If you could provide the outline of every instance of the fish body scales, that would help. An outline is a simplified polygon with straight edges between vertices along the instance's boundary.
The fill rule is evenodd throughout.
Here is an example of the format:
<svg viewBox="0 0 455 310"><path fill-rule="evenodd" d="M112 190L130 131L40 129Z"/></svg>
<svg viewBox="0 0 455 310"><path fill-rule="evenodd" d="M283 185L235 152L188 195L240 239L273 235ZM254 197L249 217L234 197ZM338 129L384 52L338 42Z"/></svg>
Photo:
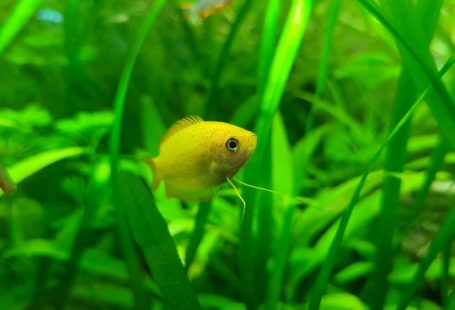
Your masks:
<svg viewBox="0 0 455 310"><path fill-rule="evenodd" d="M204 121L197 117L188 117L178 122L170 128L161 141L159 149L159 156L150 161L154 175L153 190L157 189L160 183L164 181L168 197L174 197L184 200L204 200L209 199L215 195L218 186L234 175L246 162L252 154L256 145L256 136L251 132L236 126L227 123L211 121Z"/></svg>

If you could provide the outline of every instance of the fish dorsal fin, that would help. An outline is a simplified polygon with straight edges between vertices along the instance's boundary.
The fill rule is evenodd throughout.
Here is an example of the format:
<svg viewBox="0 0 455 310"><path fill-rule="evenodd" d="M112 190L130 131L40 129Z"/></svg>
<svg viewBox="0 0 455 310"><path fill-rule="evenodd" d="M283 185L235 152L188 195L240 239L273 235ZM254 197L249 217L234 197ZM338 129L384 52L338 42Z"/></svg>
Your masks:
<svg viewBox="0 0 455 310"><path fill-rule="evenodd" d="M177 132L189 126L203 122L203 119L200 117L191 115L179 120L175 124L170 127L163 137L160 143L161 144L165 142L166 140Z"/></svg>

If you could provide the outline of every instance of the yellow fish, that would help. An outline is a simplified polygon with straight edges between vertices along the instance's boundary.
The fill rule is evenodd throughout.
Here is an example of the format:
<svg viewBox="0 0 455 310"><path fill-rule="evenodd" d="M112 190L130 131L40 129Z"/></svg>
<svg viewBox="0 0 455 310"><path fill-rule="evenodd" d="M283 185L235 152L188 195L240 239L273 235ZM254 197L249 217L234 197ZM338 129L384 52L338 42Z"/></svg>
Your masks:
<svg viewBox="0 0 455 310"><path fill-rule="evenodd" d="M153 181L152 190L156 191L161 181L165 183L167 197L173 197L183 200L207 200L213 197L216 193L218 186L224 183L235 175L246 163L254 151L257 141L255 133L227 123L211 121L204 121L198 116L189 116L177 122L166 132L159 145L159 156L148 161L152 168L153 174Z"/></svg>

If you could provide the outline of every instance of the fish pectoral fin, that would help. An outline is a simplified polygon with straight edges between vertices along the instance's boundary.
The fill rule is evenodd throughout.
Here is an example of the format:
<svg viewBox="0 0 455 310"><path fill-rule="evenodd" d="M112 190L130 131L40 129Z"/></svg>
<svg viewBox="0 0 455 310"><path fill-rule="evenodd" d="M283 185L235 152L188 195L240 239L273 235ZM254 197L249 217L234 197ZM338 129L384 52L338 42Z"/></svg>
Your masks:
<svg viewBox="0 0 455 310"><path fill-rule="evenodd" d="M178 187L175 186L171 183L165 181L166 193L167 198L176 198L180 200L189 201L206 201L212 199L216 194L218 190L217 186L206 188L194 189L190 189Z"/></svg>
<svg viewBox="0 0 455 310"><path fill-rule="evenodd" d="M152 184L152 191L155 192L158 188L160 184L161 180L161 176L159 174L158 169L156 163L156 159L152 158L147 161L147 162L151 168L152 172L153 181Z"/></svg>

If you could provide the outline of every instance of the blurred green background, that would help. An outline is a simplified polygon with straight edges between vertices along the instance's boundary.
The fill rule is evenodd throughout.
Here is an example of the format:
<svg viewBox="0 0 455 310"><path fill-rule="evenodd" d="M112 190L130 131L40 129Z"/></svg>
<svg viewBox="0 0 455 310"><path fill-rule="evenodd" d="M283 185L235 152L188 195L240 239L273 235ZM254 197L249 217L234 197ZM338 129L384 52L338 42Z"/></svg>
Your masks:
<svg viewBox="0 0 455 310"><path fill-rule="evenodd" d="M451 0L312 0L237 0L215 12L214 8L225 1L201 0L192 4L177 0L111 0L1 0L0 5L0 163L18 185L14 195L0 195L0 309L455 309L455 251L452 246L455 234L455 69L455 1ZM213 201L198 204L167 199L162 191L150 193L151 172L144 159L158 154L158 143L166 129L187 114L227 122L255 131L258 136L257 150L238 179L279 192L275 195L238 185L247 204L243 222L241 203L229 186L223 185ZM214 13L204 20L193 12ZM194 4L195 12L184 9Z"/></svg>

